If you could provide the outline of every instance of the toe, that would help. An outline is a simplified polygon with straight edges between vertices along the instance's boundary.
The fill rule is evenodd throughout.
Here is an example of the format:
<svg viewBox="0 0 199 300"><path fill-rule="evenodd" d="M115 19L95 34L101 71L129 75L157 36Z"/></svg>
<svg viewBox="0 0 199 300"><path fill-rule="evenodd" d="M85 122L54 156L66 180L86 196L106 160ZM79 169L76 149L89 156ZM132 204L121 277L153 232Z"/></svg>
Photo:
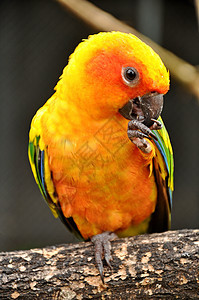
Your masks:
<svg viewBox="0 0 199 300"><path fill-rule="evenodd" d="M103 243L104 253L104 257L106 262L109 267L109 268L113 269L112 268L110 261L112 260L111 251L111 244L109 240L104 240Z"/></svg>
<svg viewBox="0 0 199 300"><path fill-rule="evenodd" d="M97 239L98 235L91 237L91 241L93 242L95 250L94 249L95 257L95 261L100 274L101 279L104 284L103 271L103 265L102 258L103 252L103 248L101 239Z"/></svg>
<svg viewBox="0 0 199 300"><path fill-rule="evenodd" d="M93 242L95 249L95 259L100 275L102 282L104 283L103 271L103 267L102 256L104 253L104 258L108 266L112 269L112 267L110 261L112 260L111 251L111 245L110 241L114 240L117 237L116 234L109 232L105 232L101 234L99 234L97 235L92 237L91 240Z"/></svg>

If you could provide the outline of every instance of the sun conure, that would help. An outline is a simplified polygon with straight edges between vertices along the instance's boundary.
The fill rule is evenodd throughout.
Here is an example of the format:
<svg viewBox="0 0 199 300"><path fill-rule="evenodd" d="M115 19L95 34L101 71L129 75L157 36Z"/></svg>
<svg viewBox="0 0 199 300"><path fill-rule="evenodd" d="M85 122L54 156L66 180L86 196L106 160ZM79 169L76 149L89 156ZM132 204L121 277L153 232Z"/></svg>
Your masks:
<svg viewBox="0 0 199 300"><path fill-rule="evenodd" d="M153 50L134 35L118 32L108 32L93 35L79 44L69 59L68 64L65 68L52 96L38 111L32 120L29 138L29 146L28 153L33 174L42 194L52 211L55 217L59 216L69 229L85 240L91 239L95 246L95 259L103 281L102 253L110 267L110 240L116 236L129 236L149 232L160 232L168 229L170 225L170 215L173 185L173 156L169 137L160 115L163 105L163 95L169 90L169 74L160 58Z"/></svg>

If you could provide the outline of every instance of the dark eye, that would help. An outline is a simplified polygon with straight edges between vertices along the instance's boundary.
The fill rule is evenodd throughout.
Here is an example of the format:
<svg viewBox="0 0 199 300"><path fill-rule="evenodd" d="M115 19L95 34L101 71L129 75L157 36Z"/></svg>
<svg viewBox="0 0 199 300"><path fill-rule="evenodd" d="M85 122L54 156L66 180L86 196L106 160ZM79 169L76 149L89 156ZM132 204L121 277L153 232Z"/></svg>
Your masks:
<svg viewBox="0 0 199 300"><path fill-rule="evenodd" d="M139 74L137 70L135 68L131 67L124 67L126 68L122 68L122 77L124 81L125 84L129 86L133 86L137 84L139 79Z"/></svg>

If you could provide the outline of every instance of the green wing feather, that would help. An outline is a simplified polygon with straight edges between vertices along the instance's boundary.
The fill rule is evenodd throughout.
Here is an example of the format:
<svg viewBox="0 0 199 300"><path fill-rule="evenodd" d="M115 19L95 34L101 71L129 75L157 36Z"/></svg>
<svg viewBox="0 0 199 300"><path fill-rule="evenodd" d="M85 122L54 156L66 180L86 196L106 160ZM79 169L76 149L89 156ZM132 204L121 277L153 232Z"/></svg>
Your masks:
<svg viewBox="0 0 199 300"><path fill-rule="evenodd" d="M48 162L48 158L47 149L41 150L40 145L40 136L36 136L33 141L29 141L28 149L28 153L31 167L37 184L38 184L40 191L43 197L46 201L52 212L55 217L59 217L64 224L66 225L68 229L72 232L80 239L82 239L81 233L79 231L72 217L68 218L65 218L62 212L54 186L49 167Z"/></svg>
<svg viewBox="0 0 199 300"><path fill-rule="evenodd" d="M156 155L154 158L154 172L157 184L158 192L158 199L155 212L152 216L151 222L149 230L151 232L159 232L167 230L170 228L171 217L172 195L174 187L173 183L174 165L173 153L168 133L162 120L160 116L158 120L162 123L162 129L153 131L157 138L154 142L157 148Z"/></svg>
<svg viewBox="0 0 199 300"><path fill-rule="evenodd" d="M58 217L57 205L57 201L56 197L51 197L47 188L46 182L45 179L44 161L46 158L45 150L41 150L39 146L39 144L40 136L36 136L34 140L29 142L28 149L29 158L34 177L38 186L43 197L46 201L52 211L54 216Z"/></svg>
<svg viewBox="0 0 199 300"><path fill-rule="evenodd" d="M162 129L161 129L157 131L153 131L153 132L156 136L158 140L159 141L155 141L157 147L161 153L164 159L168 173L168 186L170 197L170 206L172 206L172 193L174 189L174 161L173 152L169 136L162 119L160 116L158 120L162 123L163 126Z"/></svg>

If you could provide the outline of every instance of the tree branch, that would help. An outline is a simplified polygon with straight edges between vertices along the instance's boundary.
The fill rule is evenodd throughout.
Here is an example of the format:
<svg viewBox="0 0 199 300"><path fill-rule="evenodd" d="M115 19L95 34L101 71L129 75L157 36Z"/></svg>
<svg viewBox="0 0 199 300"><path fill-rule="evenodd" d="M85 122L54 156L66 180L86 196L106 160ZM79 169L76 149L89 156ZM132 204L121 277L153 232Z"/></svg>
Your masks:
<svg viewBox="0 0 199 300"><path fill-rule="evenodd" d="M180 231L172 231L159 234L145 235L123 239L119 239L112 242L113 266L113 271L105 267L105 285L102 284L98 271L95 266L94 262L93 247L90 242L84 243L63 245L31 250L0 253L0 291L1 299L87 299L91 298L110 299L172 299L176 298L183 299L199 299L198 289L199 277L199 230L184 230Z"/></svg>
<svg viewBox="0 0 199 300"><path fill-rule="evenodd" d="M86 23L93 28L99 31L120 31L134 34L153 48L160 56L166 65L174 79L191 92L199 100L199 69L185 61L177 56L171 52L165 49L147 37L140 33L130 26L127 25L114 17L110 14L102 10L91 3L85 0L55 0L58 2L77 17Z"/></svg>

